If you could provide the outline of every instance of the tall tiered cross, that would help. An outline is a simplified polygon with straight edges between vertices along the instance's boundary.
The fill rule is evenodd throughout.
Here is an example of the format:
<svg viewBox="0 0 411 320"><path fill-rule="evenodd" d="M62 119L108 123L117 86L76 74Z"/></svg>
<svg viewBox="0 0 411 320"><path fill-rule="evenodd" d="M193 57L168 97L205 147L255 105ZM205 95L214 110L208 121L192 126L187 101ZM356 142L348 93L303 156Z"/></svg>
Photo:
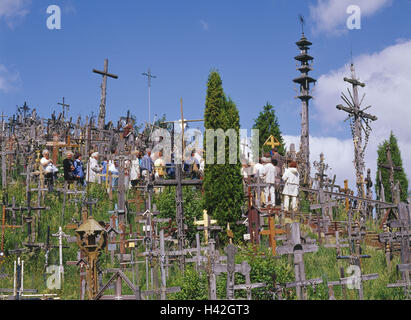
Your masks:
<svg viewBox="0 0 411 320"><path fill-rule="evenodd" d="M104 129L106 112L106 97L107 81L107 77L118 79L118 75L108 73L108 59L105 59L104 66L104 71L100 71L93 68L93 72L99 74L103 76L101 88L101 90L102 88L100 109L98 121L98 128L100 129Z"/></svg>
<svg viewBox="0 0 411 320"><path fill-rule="evenodd" d="M351 64L351 78L344 78L344 81L350 83L352 86L352 92L348 89L347 89L350 96L350 100L343 92L341 98L349 107L345 107L342 105L337 105L337 109L348 113L348 117L346 120L351 119L350 123L354 145L354 150L355 154L354 165L356 170L357 188L359 198L364 196L363 182L365 166L364 159L364 154L368 141L371 130L369 123L371 121L375 121L379 118L370 114L363 112L372 106L368 106L362 110L360 108L364 98L365 93L360 102L359 97L358 86L365 87L365 84L359 81L356 77L354 64ZM362 131L365 135L365 142L363 143ZM365 125L364 128L363 121Z"/></svg>
<svg viewBox="0 0 411 320"><path fill-rule="evenodd" d="M142 73L142 75L147 77L148 81L148 103L149 111L148 109L149 117L149 121L147 122L151 123L151 81L153 78L157 78L157 76L154 76L151 72L150 68L148 68L148 72L146 73Z"/></svg>
<svg viewBox="0 0 411 320"><path fill-rule="evenodd" d="M299 96L296 97L301 100L302 105L301 118L301 131L300 154L301 161L300 172L301 170L300 176L303 183L308 185L310 174L309 145L309 102L312 98L310 88L310 84L316 82L316 80L308 75L312 69L310 63L314 58L307 53L312 43L308 41L303 32L300 40L296 44L302 53L294 58L302 64L297 69L301 74L299 78L294 79L293 82L299 84L300 88ZM300 18L303 25L304 19Z"/></svg>

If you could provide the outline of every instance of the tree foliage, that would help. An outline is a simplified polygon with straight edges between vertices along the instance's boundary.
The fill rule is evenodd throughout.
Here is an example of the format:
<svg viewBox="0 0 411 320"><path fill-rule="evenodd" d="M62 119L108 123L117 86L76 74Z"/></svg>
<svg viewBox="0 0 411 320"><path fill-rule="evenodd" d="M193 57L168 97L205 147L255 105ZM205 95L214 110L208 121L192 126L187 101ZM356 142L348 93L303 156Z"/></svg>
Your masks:
<svg viewBox="0 0 411 320"><path fill-rule="evenodd" d="M228 139L226 136L225 143L225 164L217 164L217 140L215 137L214 146L214 164L206 163L204 180L203 184L204 188L204 207L208 212L208 214L218 221L218 225L225 228L228 222L236 237L241 237L242 226L237 225L236 222L240 220L242 212L241 208L244 202L241 169L241 164L239 160L239 151L237 147L236 164L229 164L229 146ZM221 78L218 72L212 71L209 76L204 117L204 121L205 129L221 129L225 131L229 129L234 129L236 133L238 143L240 126L239 121L239 112L234 102L230 99L226 97L223 91ZM204 157L207 158L207 149L206 142L204 139ZM224 232L219 239L227 239Z"/></svg>
<svg viewBox="0 0 411 320"><path fill-rule="evenodd" d="M394 171L394 184L398 181L400 182L401 192L401 201L406 201L408 196L408 180L403 168L403 165L400 150L398 146L397 139L392 131L389 138L389 139L382 142L378 147L378 157L377 164L387 164L388 160L387 161L386 147L389 145L391 149L391 154L393 165L403 169L400 171ZM382 185L384 186L385 200L392 203L391 189L389 180L390 176L390 171L387 169L378 167L376 175L376 183L375 188L377 197L380 198L380 186L379 171L381 170Z"/></svg>
<svg viewBox="0 0 411 320"><path fill-rule="evenodd" d="M285 155L285 146L284 142L280 128L278 119L275 112L274 108L269 102L265 105L257 118L254 123L253 129L259 129L259 150L263 150L267 152L271 150L271 146L264 146L264 150L263 145L271 135L275 137L280 143L280 146L277 147L278 151L281 155Z"/></svg>

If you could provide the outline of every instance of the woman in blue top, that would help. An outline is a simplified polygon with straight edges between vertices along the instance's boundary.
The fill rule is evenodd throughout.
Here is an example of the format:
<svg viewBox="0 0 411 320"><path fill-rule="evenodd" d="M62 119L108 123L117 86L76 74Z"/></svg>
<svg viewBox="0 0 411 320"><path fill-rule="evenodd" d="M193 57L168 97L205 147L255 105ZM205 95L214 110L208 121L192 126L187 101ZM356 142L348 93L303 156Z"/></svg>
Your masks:
<svg viewBox="0 0 411 320"><path fill-rule="evenodd" d="M82 156L80 153L76 153L75 156L74 165L74 169L73 173L76 179L79 183L81 186L85 186L85 179L84 166L82 160Z"/></svg>

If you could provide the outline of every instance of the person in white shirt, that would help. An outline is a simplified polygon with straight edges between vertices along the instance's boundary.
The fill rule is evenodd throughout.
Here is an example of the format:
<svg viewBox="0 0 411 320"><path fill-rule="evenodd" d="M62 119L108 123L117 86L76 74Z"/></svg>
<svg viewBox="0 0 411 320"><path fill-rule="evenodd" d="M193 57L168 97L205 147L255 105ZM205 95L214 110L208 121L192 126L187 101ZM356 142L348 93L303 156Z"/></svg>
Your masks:
<svg viewBox="0 0 411 320"><path fill-rule="evenodd" d="M86 180L89 184L90 182L94 183L100 183L100 179L97 175L99 172L100 174L103 169L98 163L99 154L98 152L94 152L89 159L89 161L87 165L86 176Z"/></svg>
<svg viewBox="0 0 411 320"><path fill-rule="evenodd" d="M293 160L285 171L282 177L285 184L283 191L284 199L284 210L289 212L289 202L291 197L291 205L293 211L297 211L297 197L299 194L299 179L300 181L299 173L297 169L297 163Z"/></svg>
<svg viewBox="0 0 411 320"><path fill-rule="evenodd" d="M50 154L48 150L46 149L42 152L43 156L40 162L41 166L42 166L45 173L45 182L49 189L49 191L52 191L54 182L55 179L58 171L57 167L53 164L53 162L50 158Z"/></svg>
<svg viewBox="0 0 411 320"><path fill-rule="evenodd" d="M140 177L140 162L138 157L139 153L140 152L136 150L132 152L133 160L131 161L130 168L130 182L132 187L136 187L137 185L138 180Z"/></svg>
<svg viewBox="0 0 411 320"><path fill-rule="evenodd" d="M257 162L254 166L254 174L256 177L260 176L261 178L263 167L264 167L262 163L262 159L260 157L258 164Z"/></svg>
<svg viewBox="0 0 411 320"><path fill-rule="evenodd" d="M156 179L160 178L164 178L165 166L165 162L163 158L163 152L159 150L158 157L154 162L155 177Z"/></svg>
<svg viewBox="0 0 411 320"><path fill-rule="evenodd" d="M265 188L265 192L267 199L267 204L273 206L275 206L275 185L277 172L277 168L273 165L271 158L266 158L265 160L265 164L263 170L263 177L265 181L264 182L271 185ZM270 197L270 201L268 201L268 197Z"/></svg>

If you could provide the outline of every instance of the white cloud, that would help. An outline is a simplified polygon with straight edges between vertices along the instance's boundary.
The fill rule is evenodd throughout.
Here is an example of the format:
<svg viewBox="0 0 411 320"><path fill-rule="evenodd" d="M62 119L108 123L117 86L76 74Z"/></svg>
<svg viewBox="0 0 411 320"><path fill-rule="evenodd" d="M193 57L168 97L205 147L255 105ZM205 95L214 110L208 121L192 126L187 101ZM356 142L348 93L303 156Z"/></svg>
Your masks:
<svg viewBox="0 0 411 320"><path fill-rule="evenodd" d="M350 15L347 12L347 8L351 5L356 5L360 7L362 17L371 16L376 13L382 8L391 4L393 0L317 0L316 5L310 5L310 16L315 22L314 32L324 32L334 34L336 34L347 31L346 24L347 19Z"/></svg>
<svg viewBox="0 0 411 320"><path fill-rule="evenodd" d="M315 169L313 165L313 161L319 161L320 155L322 152L325 157L325 161L330 167L326 173L332 178L335 173L336 177L336 183L343 187L345 178L349 180L350 188L355 188L355 174L353 162L354 152L352 139L342 140L332 137L314 137L310 136L310 160L312 169L311 170L311 176L315 175ZM290 148L290 144L294 143L297 152L299 150L300 140L300 136L291 136L285 135L283 137L288 151Z"/></svg>
<svg viewBox="0 0 411 320"><path fill-rule="evenodd" d="M4 19L9 27L14 27L15 23L26 16L29 12L28 7L32 0L0 0L0 20Z"/></svg>
<svg viewBox="0 0 411 320"><path fill-rule="evenodd" d="M209 30L209 26L207 22L203 20L200 20L200 23L204 31L208 31Z"/></svg>
<svg viewBox="0 0 411 320"><path fill-rule="evenodd" d="M15 89L19 84L21 80L18 72L10 71L6 66L2 65L0 65L0 91L7 93Z"/></svg>
<svg viewBox="0 0 411 320"><path fill-rule="evenodd" d="M410 128L411 116L411 103L409 97L411 90L411 60L406 58L411 56L411 40L403 41L386 48L378 53L362 55L354 59L357 78L366 83L366 88L360 88L360 98L366 93L362 108L372 105L368 112L377 116L378 120L371 124L372 130L369 143L366 152L366 165L372 169L373 179L375 175L378 144L389 138L391 130L397 137L402 154L403 164L406 173L411 179L411 132ZM313 105L312 113L321 124L323 135L334 135L340 130L350 131L348 123L344 124L347 114L336 109L336 105L344 104L340 97L341 91L347 92L347 88L352 87L347 83L343 81L343 77L350 77L350 65L346 64L338 70L334 70L320 77L315 90L316 98ZM330 149L334 152L340 153L339 150ZM330 165L335 167L334 162Z"/></svg>

